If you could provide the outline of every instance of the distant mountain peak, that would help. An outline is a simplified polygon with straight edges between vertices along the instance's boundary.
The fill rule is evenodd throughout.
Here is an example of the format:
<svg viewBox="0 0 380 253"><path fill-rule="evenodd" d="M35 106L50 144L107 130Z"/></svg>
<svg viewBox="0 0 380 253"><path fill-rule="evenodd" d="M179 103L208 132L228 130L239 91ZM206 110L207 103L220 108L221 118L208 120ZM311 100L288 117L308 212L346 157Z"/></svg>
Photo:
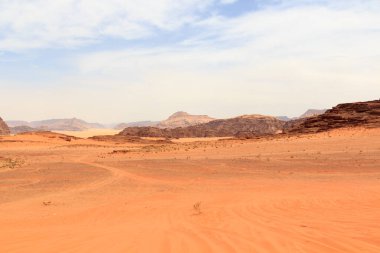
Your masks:
<svg viewBox="0 0 380 253"><path fill-rule="evenodd" d="M183 111L179 111L174 113L167 119L171 119L181 117L192 116L188 113Z"/></svg>
<svg viewBox="0 0 380 253"><path fill-rule="evenodd" d="M59 119L52 119L37 121L28 122L24 121L10 121L9 124L12 127L17 127L19 126L28 127L53 131L58 131L56 130L65 131L79 131L94 128L104 128L104 126L100 124L96 123L89 123L83 120L73 117L75 118Z"/></svg>
<svg viewBox="0 0 380 253"><path fill-rule="evenodd" d="M306 118L319 115L324 113L328 110L326 109L308 109L305 113L300 116L299 118Z"/></svg>
<svg viewBox="0 0 380 253"><path fill-rule="evenodd" d="M209 122L216 119L210 117L206 115L192 115L186 112L182 111L178 111L170 116L169 118L160 122L156 125L159 128L170 128L185 127Z"/></svg>
<svg viewBox="0 0 380 253"><path fill-rule="evenodd" d="M237 116L236 118L252 119L265 118L275 118L272 116L257 114L244 114L246 115Z"/></svg>

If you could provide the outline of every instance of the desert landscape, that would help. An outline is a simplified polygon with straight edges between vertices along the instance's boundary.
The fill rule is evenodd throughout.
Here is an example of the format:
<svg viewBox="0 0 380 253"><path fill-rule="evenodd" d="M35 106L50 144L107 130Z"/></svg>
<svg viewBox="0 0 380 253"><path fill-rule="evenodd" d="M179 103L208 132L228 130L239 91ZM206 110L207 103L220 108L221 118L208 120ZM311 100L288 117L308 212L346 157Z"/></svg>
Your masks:
<svg viewBox="0 0 380 253"><path fill-rule="evenodd" d="M380 0L375 0L17 0L0 0L0 253L380 253Z"/></svg>
<svg viewBox="0 0 380 253"><path fill-rule="evenodd" d="M87 139L51 132L31 132L0 138L0 252L229 252L380 252L380 129L377 124L380 101L337 106L323 114L304 119L305 124L297 122L296 128L303 124L305 128L300 133L260 135L253 138L218 137L174 139L132 137L119 135ZM359 118L371 123L346 127L329 124L333 129L316 131L316 125L333 122L330 116L333 112L335 122L340 114L347 118L346 122L358 122ZM313 121L312 131L305 131L309 123ZM359 113L352 108L360 109Z"/></svg>

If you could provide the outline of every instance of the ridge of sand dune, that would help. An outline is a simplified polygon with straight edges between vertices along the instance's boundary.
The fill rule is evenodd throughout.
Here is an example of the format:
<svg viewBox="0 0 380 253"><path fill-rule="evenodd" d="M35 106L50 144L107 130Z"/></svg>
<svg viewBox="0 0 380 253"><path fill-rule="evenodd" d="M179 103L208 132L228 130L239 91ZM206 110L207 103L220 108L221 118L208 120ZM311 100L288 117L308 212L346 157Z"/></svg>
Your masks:
<svg viewBox="0 0 380 253"><path fill-rule="evenodd" d="M0 141L0 252L14 253L29 252L249 252L345 252L363 252L376 253L380 251L379 199L380 129L355 128L351 129L340 129L318 134L265 138L253 140L216 140L159 144L106 142L97 140L74 138L68 141L61 135L53 133L40 133L3 137Z"/></svg>

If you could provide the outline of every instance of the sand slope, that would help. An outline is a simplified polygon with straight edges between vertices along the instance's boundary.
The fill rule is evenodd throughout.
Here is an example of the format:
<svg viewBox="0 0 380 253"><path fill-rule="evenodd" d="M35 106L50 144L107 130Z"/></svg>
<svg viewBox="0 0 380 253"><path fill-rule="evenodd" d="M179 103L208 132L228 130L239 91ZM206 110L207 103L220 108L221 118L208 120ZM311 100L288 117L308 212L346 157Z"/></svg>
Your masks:
<svg viewBox="0 0 380 253"><path fill-rule="evenodd" d="M350 129L310 135L245 141L229 140L169 144L161 145L117 144L83 140L68 141L50 136L23 136L1 137L0 145L0 252L309 252L380 252L380 129ZM13 168L8 167L10 159L15 163Z"/></svg>

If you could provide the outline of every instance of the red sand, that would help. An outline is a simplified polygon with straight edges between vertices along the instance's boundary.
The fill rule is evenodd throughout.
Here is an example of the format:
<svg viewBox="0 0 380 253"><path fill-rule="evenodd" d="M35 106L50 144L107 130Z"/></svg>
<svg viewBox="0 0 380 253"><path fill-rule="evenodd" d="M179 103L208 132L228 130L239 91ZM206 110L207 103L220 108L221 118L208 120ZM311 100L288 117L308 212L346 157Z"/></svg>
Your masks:
<svg viewBox="0 0 380 253"><path fill-rule="evenodd" d="M254 140L227 140L156 145L116 144L84 140L74 140L70 142L51 136L40 136L28 135L0 138L0 252L129 252L271 252L345 252L380 252L380 129L348 129L313 135Z"/></svg>

